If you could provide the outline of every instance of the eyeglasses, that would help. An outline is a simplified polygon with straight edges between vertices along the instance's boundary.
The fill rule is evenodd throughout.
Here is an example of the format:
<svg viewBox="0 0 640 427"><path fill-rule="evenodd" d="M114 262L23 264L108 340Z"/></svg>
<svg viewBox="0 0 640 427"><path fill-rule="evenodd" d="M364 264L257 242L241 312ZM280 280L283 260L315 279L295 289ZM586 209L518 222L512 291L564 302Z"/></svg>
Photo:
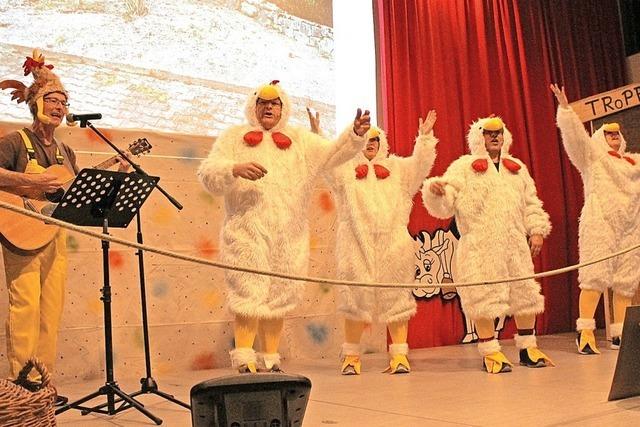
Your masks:
<svg viewBox="0 0 640 427"><path fill-rule="evenodd" d="M272 105L274 107L282 107L282 102L278 99L270 100L258 99L256 102L257 105L264 106Z"/></svg>
<svg viewBox="0 0 640 427"><path fill-rule="evenodd" d="M63 107L68 108L70 104L65 100L61 100L56 98L43 98L44 102L49 103L47 104L55 105L59 104Z"/></svg>

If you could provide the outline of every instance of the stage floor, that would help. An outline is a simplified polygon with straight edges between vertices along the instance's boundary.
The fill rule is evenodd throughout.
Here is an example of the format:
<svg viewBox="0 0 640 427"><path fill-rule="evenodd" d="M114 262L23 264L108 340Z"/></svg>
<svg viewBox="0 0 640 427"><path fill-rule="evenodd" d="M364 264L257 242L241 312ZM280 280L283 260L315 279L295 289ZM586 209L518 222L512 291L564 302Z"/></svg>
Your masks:
<svg viewBox="0 0 640 427"><path fill-rule="evenodd" d="M312 381L312 390L304 421L306 427L339 426L542 426L569 425L592 426L640 426L640 396L613 402L607 402L618 352L609 350L604 340L599 340L601 356L583 356L576 353L573 333L539 337L539 345L558 366L552 368L532 369L516 366L510 374L490 375L480 369L481 363L474 344L415 350L410 355L413 371L407 375L392 375L381 373L387 362L387 354L371 354L363 356L363 375L346 377L338 374L338 360L300 361L285 361L284 370L306 376ZM76 410L70 410L58 416L59 426L132 426L155 425L136 409L130 409L114 416L94 415L83 416ZM189 371L177 376L156 378L161 390L172 394L188 403L190 388L199 382L232 373L231 368L206 371ZM165 426L191 426L190 412L155 395L143 395L138 398L152 413L163 419ZM105 380L97 380L89 382L61 384L60 393L76 399L96 390ZM120 378L116 371L116 377L122 390L129 393L140 389L136 378ZM510 360L517 363L518 353L512 340L504 340L502 349ZM94 400L95 404L105 401L102 397Z"/></svg>

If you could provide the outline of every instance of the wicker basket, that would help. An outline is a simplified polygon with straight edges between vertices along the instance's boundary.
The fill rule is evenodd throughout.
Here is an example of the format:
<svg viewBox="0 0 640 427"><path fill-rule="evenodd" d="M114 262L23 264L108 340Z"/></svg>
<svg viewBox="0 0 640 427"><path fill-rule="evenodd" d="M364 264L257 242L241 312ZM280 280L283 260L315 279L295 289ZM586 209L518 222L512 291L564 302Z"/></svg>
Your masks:
<svg viewBox="0 0 640 427"><path fill-rule="evenodd" d="M35 358L31 358L18 375L15 383L9 380L0 379L0 426L9 427L27 426L32 427L47 427L56 426L55 413L54 407L57 393L54 387L50 385L50 375L43 363ZM27 376L33 367L42 375L42 386L38 391L32 392L20 385L26 383Z"/></svg>

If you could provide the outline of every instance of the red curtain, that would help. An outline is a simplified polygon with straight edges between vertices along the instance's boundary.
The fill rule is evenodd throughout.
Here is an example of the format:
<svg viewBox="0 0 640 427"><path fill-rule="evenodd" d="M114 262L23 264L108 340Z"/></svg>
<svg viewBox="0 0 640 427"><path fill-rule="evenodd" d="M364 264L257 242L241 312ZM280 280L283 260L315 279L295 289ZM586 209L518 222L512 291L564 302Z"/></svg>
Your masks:
<svg viewBox="0 0 640 427"><path fill-rule="evenodd" d="M499 0L375 0L380 69L382 122L389 135L391 150L401 155L410 155L420 116L424 117L429 109L436 109L439 116L434 130L439 139L438 154L432 175L441 175L451 162L467 151L465 135L472 120L494 113L501 116L514 136L512 153L526 163L537 184L538 193L551 217L554 228L536 262L536 271L555 269L577 262L577 222L583 199L581 178L566 157L555 124L555 102L548 86L552 81L565 85L570 101L625 85L624 54L616 0L518 1ZM411 325L409 339L411 347L424 347L458 343L464 331L457 301L445 302L436 298L419 302L419 310ZM537 328L539 334L573 330L577 314L577 273L542 279L547 311L538 317ZM448 223L430 217L422 206L420 198L416 196L408 230L413 236L421 230L431 231Z"/></svg>

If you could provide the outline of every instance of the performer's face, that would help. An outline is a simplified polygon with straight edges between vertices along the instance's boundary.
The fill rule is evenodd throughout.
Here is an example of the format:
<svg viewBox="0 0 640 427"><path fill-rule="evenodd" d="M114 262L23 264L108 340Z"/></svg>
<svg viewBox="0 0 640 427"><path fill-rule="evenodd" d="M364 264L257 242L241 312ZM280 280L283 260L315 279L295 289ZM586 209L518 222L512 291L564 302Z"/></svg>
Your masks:
<svg viewBox="0 0 640 427"><path fill-rule="evenodd" d="M607 143L613 150L618 151L621 145L621 140L620 133L617 131L613 132L609 132L605 131L604 133L605 137Z"/></svg>
<svg viewBox="0 0 640 427"><path fill-rule="evenodd" d="M366 144L365 148L363 151L364 156L369 160L371 160L375 157L379 150L380 145L379 138L380 137L373 137L368 140Z"/></svg>
<svg viewBox="0 0 640 427"><path fill-rule="evenodd" d="M50 124L57 127L61 124L68 110L67 103L67 99L65 95L57 92L53 92L48 94L43 97L43 114L50 118L51 122Z"/></svg>
<svg viewBox="0 0 640 427"><path fill-rule="evenodd" d="M280 98L272 100L266 100L258 98L256 102L256 116L260 124L265 130L269 130L275 126L280 121L282 110L282 103Z"/></svg>
<svg viewBox="0 0 640 427"><path fill-rule="evenodd" d="M483 135L485 143L485 147L490 156L493 157L498 156L500 152L504 142L504 134L503 128L499 130L493 131L484 130Z"/></svg>

